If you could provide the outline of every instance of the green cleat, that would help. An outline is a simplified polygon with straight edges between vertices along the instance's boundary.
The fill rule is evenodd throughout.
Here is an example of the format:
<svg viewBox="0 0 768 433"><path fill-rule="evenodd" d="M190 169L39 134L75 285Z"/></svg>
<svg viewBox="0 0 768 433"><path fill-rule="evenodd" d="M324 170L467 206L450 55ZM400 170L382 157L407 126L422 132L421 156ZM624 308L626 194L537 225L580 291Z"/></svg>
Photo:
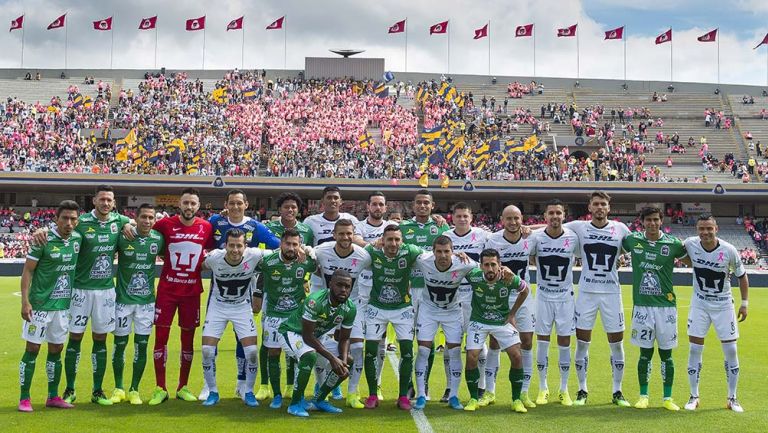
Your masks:
<svg viewBox="0 0 768 433"><path fill-rule="evenodd" d="M638 409L647 409L649 406L649 400L648 396L644 395L641 395L638 401L635 403L634 407Z"/></svg>
<svg viewBox="0 0 768 433"><path fill-rule="evenodd" d="M382 392L382 388L381 385L378 385L377 388L377 396L379 401L384 401L384 397Z"/></svg>
<svg viewBox="0 0 768 433"><path fill-rule="evenodd" d="M76 394L74 389L70 388L66 388L64 392L62 397L65 402L71 404L73 404L76 400Z"/></svg>
<svg viewBox="0 0 768 433"><path fill-rule="evenodd" d="M549 391L546 389L542 390L540 390L537 398L535 403L538 405L544 405L548 404L549 395Z"/></svg>
<svg viewBox="0 0 768 433"><path fill-rule="evenodd" d="M563 406L573 406L573 402L568 392L569 391L564 391L560 390L558 396L560 401Z"/></svg>
<svg viewBox="0 0 768 433"><path fill-rule="evenodd" d="M582 406L586 405L588 396L588 392L583 390L579 390L577 393L577 397L575 401L573 401L573 405L576 406Z"/></svg>
<svg viewBox="0 0 768 433"><path fill-rule="evenodd" d="M665 398L663 401L662 407L668 410L673 411L679 411L680 407L675 403L671 397L669 398Z"/></svg>
<svg viewBox="0 0 768 433"><path fill-rule="evenodd" d="M148 403L151 406L159 405L169 399L169 393L164 389L158 386L154 390L151 398Z"/></svg>
<svg viewBox="0 0 768 433"><path fill-rule="evenodd" d="M255 395L256 400L259 401L263 401L271 397L272 397L272 391L270 386L269 385L265 385L261 384ZM286 394L289 395L291 394Z"/></svg>
<svg viewBox="0 0 768 433"><path fill-rule="evenodd" d="M111 400L113 404L118 404L124 401L126 401L126 394L124 390L119 388L115 388L112 395Z"/></svg>
<svg viewBox="0 0 768 433"><path fill-rule="evenodd" d="M495 403L496 399L495 393L488 391L486 391L483 395L478 401L479 408L480 407L485 407L491 405Z"/></svg>
<svg viewBox="0 0 768 433"><path fill-rule="evenodd" d="M361 409L365 408L365 406L360 400L359 394L357 393L349 393L347 396L347 400L346 402L348 407L355 409Z"/></svg>
<svg viewBox="0 0 768 433"><path fill-rule="evenodd" d="M479 403L477 399L471 398L464 406L463 410L466 411L476 411L480 407Z"/></svg>
<svg viewBox="0 0 768 433"><path fill-rule="evenodd" d="M533 402L530 397L527 391L521 393L520 398L526 408L535 408L537 404Z"/></svg>
<svg viewBox="0 0 768 433"><path fill-rule="evenodd" d="M517 399L519 400L514 400L512 403L512 408L515 412L520 413L526 413L528 412L524 404L521 400Z"/></svg>
<svg viewBox="0 0 768 433"><path fill-rule="evenodd" d="M626 399L623 395L621 391L618 391L613 394L612 403L620 407L631 407L631 405Z"/></svg>
<svg viewBox="0 0 768 433"><path fill-rule="evenodd" d="M134 390L135 391L129 391L128 396L128 401L133 405L142 405L143 403L140 396L139 392Z"/></svg>
<svg viewBox="0 0 768 433"><path fill-rule="evenodd" d="M106 396L102 390L96 390L92 394L91 402L98 404L102 406L109 406L113 405L112 400Z"/></svg>
<svg viewBox="0 0 768 433"><path fill-rule="evenodd" d="M196 396L188 389L189 388L185 386L176 391L176 397L177 399L189 402L197 402L198 400Z"/></svg>

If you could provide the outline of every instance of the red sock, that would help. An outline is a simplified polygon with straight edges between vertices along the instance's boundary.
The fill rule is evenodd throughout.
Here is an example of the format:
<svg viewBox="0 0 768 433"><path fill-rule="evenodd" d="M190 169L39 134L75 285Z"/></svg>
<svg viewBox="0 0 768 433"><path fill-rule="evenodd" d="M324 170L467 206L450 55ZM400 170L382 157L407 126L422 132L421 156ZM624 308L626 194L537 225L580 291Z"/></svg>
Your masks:
<svg viewBox="0 0 768 433"><path fill-rule="evenodd" d="M193 344L195 332L194 328L187 330L181 328L181 350L180 363L179 384L177 390L187 385L193 358Z"/></svg>
<svg viewBox="0 0 768 433"><path fill-rule="evenodd" d="M157 386L166 389L166 371L167 349L167 344L169 337L170 327L156 326L155 328L156 336L155 334L154 353L154 366Z"/></svg>

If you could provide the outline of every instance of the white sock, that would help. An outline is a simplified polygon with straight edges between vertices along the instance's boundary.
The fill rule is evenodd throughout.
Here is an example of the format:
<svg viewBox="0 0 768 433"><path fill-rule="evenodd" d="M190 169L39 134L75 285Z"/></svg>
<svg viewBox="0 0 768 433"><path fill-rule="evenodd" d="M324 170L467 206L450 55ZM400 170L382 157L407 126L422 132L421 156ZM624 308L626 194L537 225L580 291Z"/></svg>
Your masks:
<svg viewBox="0 0 768 433"><path fill-rule="evenodd" d="M415 370L417 394L417 397L426 397L425 388L425 376L428 362L428 358L430 353L430 348L419 345L418 348L418 352L415 364Z"/></svg>
<svg viewBox="0 0 768 433"><path fill-rule="evenodd" d="M724 363L728 387L729 398L736 398L736 394L739 375L739 362L737 352L737 345L736 341L721 344L723 349L725 359L725 363Z"/></svg>
<svg viewBox="0 0 768 433"><path fill-rule="evenodd" d="M489 348L487 354L487 358L485 368L485 377L486 392L495 393L496 381L499 368L500 360L500 349L493 349Z"/></svg>
<svg viewBox="0 0 768 433"><path fill-rule="evenodd" d="M451 388L450 383L451 385L451 381L450 362L451 354L447 347L444 347L443 354L443 358L444 370L446 381L446 389Z"/></svg>
<svg viewBox="0 0 768 433"><path fill-rule="evenodd" d="M560 391L567 391L568 382L570 370L571 355L570 350L570 346L558 346L559 357L560 377Z"/></svg>
<svg viewBox="0 0 768 433"><path fill-rule="evenodd" d="M386 349L387 343L383 338L380 342L377 355L377 385L381 386L381 381L384 363L386 355Z"/></svg>
<svg viewBox="0 0 768 433"><path fill-rule="evenodd" d="M258 345L243 346L246 363L246 370L245 391L243 396L247 393L252 393L255 385L258 368Z"/></svg>
<svg viewBox="0 0 768 433"><path fill-rule="evenodd" d="M539 373L539 380L540 384L539 387L540 391L548 389L547 382L548 354L549 347L550 343L549 341L537 340L537 352L536 356L538 373Z"/></svg>
<svg viewBox="0 0 768 433"><path fill-rule="evenodd" d="M451 379L449 383L450 391L449 397L457 397L462 375L462 368L461 347L459 346L447 350L450 354L450 377Z"/></svg>
<svg viewBox="0 0 768 433"><path fill-rule="evenodd" d="M478 366L480 374L478 385L478 389L486 389L486 380L485 371L487 363L488 347L487 343L484 343L479 356L478 362Z"/></svg>
<svg viewBox="0 0 768 433"><path fill-rule="evenodd" d="M218 392L216 380L216 370L213 362L216 356L216 346L203 345L201 349L202 353L202 363L204 379L206 384L211 392Z"/></svg>
<svg viewBox="0 0 768 433"><path fill-rule="evenodd" d="M353 364L350 372L348 388L348 393L351 394L357 392L359 382L362 374L364 362L363 357L363 348L364 344L362 342L350 343L350 353L353 359Z"/></svg>
<svg viewBox="0 0 768 433"><path fill-rule="evenodd" d="M521 350L522 356L522 363L524 375L523 383L521 392L528 392L532 376L533 362L533 350Z"/></svg>
<svg viewBox="0 0 768 433"><path fill-rule="evenodd" d="M576 349L574 359L574 363L577 375L579 386L579 390L588 391L587 384L588 353L590 342L581 340L577 340Z"/></svg>
<svg viewBox="0 0 768 433"><path fill-rule="evenodd" d="M609 343L611 354L610 358L612 367L613 389L613 393L621 391L624 373L625 358L622 340L614 343Z"/></svg>
<svg viewBox="0 0 768 433"><path fill-rule="evenodd" d="M689 343L688 373L690 388L690 395L697 398L699 395L699 388L700 374L702 366L702 359L704 346L696 343Z"/></svg>

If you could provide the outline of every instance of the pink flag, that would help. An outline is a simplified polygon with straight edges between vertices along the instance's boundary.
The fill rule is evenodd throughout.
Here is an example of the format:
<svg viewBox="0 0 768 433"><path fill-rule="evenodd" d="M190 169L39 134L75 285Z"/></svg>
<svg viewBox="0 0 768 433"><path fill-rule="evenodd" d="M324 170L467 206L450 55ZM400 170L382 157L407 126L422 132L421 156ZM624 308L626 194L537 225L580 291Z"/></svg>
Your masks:
<svg viewBox="0 0 768 433"><path fill-rule="evenodd" d="M621 27L611 30L605 32L605 40L617 40L623 39L624 26L621 26Z"/></svg>
<svg viewBox="0 0 768 433"><path fill-rule="evenodd" d="M112 30L112 16L101 20L93 21L93 26L94 30L103 31L108 31Z"/></svg>
<svg viewBox="0 0 768 433"><path fill-rule="evenodd" d="M266 28L266 30L271 30L282 29L283 27L285 16L279 18L274 21L269 25Z"/></svg>
<svg viewBox="0 0 768 433"><path fill-rule="evenodd" d="M475 40L483 38L488 36L488 24L487 24L481 28L474 31L474 38Z"/></svg>
<svg viewBox="0 0 768 433"><path fill-rule="evenodd" d="M11 21L10 31L11 31L24 28L23 27L23 25L24 15L23 15Z"/></svg>
<svg viewBox="0 0 768 433"><path fill-rule="evenodd" d="M155 16L152 16L154 17L143 18L140 23L139 28L141 30L145 30L152 29L156 28L157 18L159 17Z"/></svg>
<svg viewBox="0 0 768 433"><path fill-rule="evenodd" d="M389 27L388 32L389 34L396 33L401 33L405 31L406 21L407 20L403 20L398 22Z"/></svg>
<svg viewBox="0 0 768 433"><path fill-rule="evenodd" d="M533 35L533 30L534 24L529 24L525 25L517 26L515 33L515 37L529 37Z"/></svg>
<svg viewBox="0 0 768 433"><path fill-rule="evenodd" d="M64 27L66 14L63 14L50 24L48 25L47 30L55 29Z"/></svg>
<svg viewBox="0 0 768 433"><path fill-rule="evenodd" d="M698 42L715 42L717 37L718 29L715 29L697 38Z"/></svg>
<svg viewBox="0 0 768 433"><path fill-rule="evenodd" d="M672 38L672 30L670 27L670 29L656 37L655 42L655 44L662 44L667 42L671 42Z"/></svg>
<svg viewBox="0 0 768 433"><path fill-rule="evenodd" d="M576 35L577 24L575 24L571 26L566 28L562 28L558 29L557 36L560 37L572 37Z"/></svg>
<svg viewBox="0 0 768 433"><path fill-rule="evenodd" d="M205 29L205 16L200 17L186 20L186 25L185 27L186 31L196 31Z"/></svg>
<svg viewBox="0 0 768 433"><path fill-rule="evenodd" d="M231 21L230 22L227 26L227 31L232 30L241 30L243 27L243 23L244 17L242 16L238 18Z"/></svg>
<svg viewBox="0 0 768 433"><path fill-rule="evenodd" d="M430 35L435 34L445 34L447 31L448 25L448 21L444 21L433 25L429 28Z"/></svg>

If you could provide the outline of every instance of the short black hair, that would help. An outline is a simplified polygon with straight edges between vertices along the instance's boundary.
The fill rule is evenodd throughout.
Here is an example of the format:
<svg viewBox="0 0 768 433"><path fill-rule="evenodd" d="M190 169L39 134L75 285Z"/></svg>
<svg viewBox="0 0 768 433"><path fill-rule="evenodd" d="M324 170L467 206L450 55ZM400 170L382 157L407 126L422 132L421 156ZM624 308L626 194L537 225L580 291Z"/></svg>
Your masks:
<svg viewBox="0 0 768 433"><path fill-rule="evenodd" d="M354 227L354 223L349 219L345 219L344 218L337 220L334 225L334 230L335 232L337 228L341 227L350 226Z"/></svg>
<svg viewBox="0 0 768 433"><path fill-rule="evenodd" d="M238 228L233 228L229 230L228 230L225 237L225 242L228 242L230 238L236 238L245 237L245 232L242 230Z"/></svg>
<svg viewBox="0 0 768 433"><path fill-rule="evenodd" d="M341 194L341 191L339 187L334 185L330 185L332 186L327 186L323 189L322 194L323 199L328 193L335 192Z"/></svg>
<svg viewBox="0 0 768 433"><path fill-rule="evenodd" d="M611 200L611 196L607 193L603 191L595 191L590 194L590 202L595 198L600 198L606 200L609 204Z"/></svg>
<svg viewBox="0 0 768 433"><path fill-rule="evenodd" d="M419 189L416 193L415 196L421 195L425 195L429 196L433 201L433 198L431 193L429 190L422 188L423 189Z"/></svg>
<svg viewBox="0 0 768 433"><path fill-rule="evenodd" d="M286 192L279 195L277 199L276 204L278 209L287 201L294 201L299 209L301 209L303 205L303 201L298 194L291 192Z"/></svg>
<svg viewBox="0 0 768 433"><path fill-rule="evenodd" d="M710 220L714 222L717 226L717 221L714 216L710 213L704 213L700 215L697 220L697 224L700 221L705 221Z"/></svg>
<svg viewBox="0 0 768 433"><path fill-rule="evenodd" d="M331 280L338 278L347 278L351 280L353 279L352 276L348 270L342 269L339 268L334 271L331 277Z"/></svg>
<svg viewBox="0 0 768 433"><path fill-rule="evenodd" d="M281 239L283 239L289 237L300 237L301 239L301 234L294 228L286 228L283 233L281 237Z"/></svg>
<svg viewBox="0 0 768 433"><path fill-rule="evenodd" d="M370 204L370 200L372 197L376 197L378 196L383 197L386 201L386 197L384 193L380 191L375 191L368 195L368 201Z"/></svg>
<svg viewBox="0 0 768 433"><path fill-rule="evenodd" d="M149 203L143 203L138 207L137 211L137 215L144 209L149 209L153 211L155 210L155 206Z"/></svg>
<svg viewBox="0 0 768 433"><path fill-rule="evenodd" d="M546 209L550 206L560 206L562 207L564 212L566 211L566 205L560 200L556 198L552 199L551 199L546 202L545 201L544 209L546 213Z"/></svg>
<svg viewBox="0 0 768 433"><path fill-rule="evenodd" d="M444 235L438 235L433 242L433 247L437 245L451 245L452 247L452 241L448 236Z"/></svg>
<svg viewBox="0 0 768 433"><path fill-rule="evenodd" d="M182 189L181 195L189 194L190 195L196 195L199 199L200 195L199 190L195 188L190 187L183 190Z"/></svg>
<svg viewBox="0 0 768 433"><path fill-rule="evenodd" d="M243 196L244 201L248 201L246 193L243 190L239 189L232 189L227 192L225 200L227 203L230 197L230 196L240 194Z"/></svg>
<svg viewBox="0 0 768 433"><path fill-rule="evenodd" d="M398 231L396 232L401 232L401 231L400 227L396 224L389 224L384 228L382 236L387 233L389 232Z"/></svg>
<svg viewBox="0 0 768 433"><path fill-rule="evenodd" d="M79 212L80 211L80 207L77 202L70 200L65 200L61 202L60 203L56 212L56 217L58 218L63 211L68 210L73 210L77 212Z"/></svg>
<svg viewBox="0 0 768 433"><path fill-rule="evenodd" d="M111 185L101 184L96 187L95 194L98 195L100 191L101 192L112 192L114 195L114 189Z"/></svg>
<svg viewBox="0 0 768 433"><path fill-rule="evenodd" d="M500 256L499 252L495 249L491 248L486 248L481 252L480 257L480 262L482 263L483 258L488 257L492 258L496 258L500 263Z"/></svg>
<svg viewBox="0 0 768 433"><path fill-rule="evenodd" d="M659 208L654 206L647 206L642 208L639 214L639 217L642 222L646 217L650 216L657 213L662 220L664 217L663 211Z"/></svg>
<svg viewBox="0 0 768 433"><path fill-rule="evenodd" d="M470 206L465 202L457 202L452 208L452 213L454 213L458 210L468 210L472 214L472 210Z"/></svg>

